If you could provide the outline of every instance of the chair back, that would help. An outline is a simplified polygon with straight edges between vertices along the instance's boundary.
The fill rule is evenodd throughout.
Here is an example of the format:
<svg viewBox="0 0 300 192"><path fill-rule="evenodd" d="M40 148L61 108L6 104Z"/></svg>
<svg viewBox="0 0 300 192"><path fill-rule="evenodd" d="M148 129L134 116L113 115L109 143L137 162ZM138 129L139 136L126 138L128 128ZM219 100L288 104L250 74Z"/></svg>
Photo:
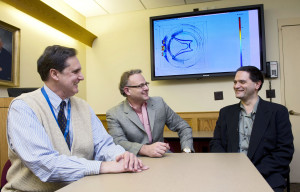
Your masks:
<svg viewBox="0 0 300 192"><path fill-rule="evenodd" d="M10 159L9 161L8 159L4 166L2 171L1 180L1 190L7 182L6 177L7 172L11 165Z"/></svg>

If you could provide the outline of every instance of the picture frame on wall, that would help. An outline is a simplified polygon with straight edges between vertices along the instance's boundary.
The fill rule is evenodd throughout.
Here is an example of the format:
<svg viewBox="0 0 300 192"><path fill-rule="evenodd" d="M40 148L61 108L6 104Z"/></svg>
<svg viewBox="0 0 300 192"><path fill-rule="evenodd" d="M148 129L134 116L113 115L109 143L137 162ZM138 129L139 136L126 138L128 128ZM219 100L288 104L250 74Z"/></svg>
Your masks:
<svg viewBox="0 0 300 192"><path fill-rule="evenodd" d="M19 86L19 79L20 73L19 75L20 57L20 29L16 27L4 22L0 20L0 86L16 87Z"/></svg>

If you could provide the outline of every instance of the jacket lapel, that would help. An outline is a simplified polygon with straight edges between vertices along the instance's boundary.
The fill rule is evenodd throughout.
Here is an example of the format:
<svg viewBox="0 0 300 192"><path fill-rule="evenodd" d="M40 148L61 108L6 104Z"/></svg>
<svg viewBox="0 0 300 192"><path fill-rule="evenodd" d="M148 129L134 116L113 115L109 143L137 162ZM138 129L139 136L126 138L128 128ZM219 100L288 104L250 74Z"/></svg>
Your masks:
<svg viewBox="0 0 300 192"><path fill-rule="evenodd" d="M146 132L143 125L135 111L132 109L127 100L125 100L124 103L124 110L125 116L139 128L145 132L146 134Z"/></svg>
<svg viewBox="0 0 300 192"><path fill-rule="evenodd" d="M152 101L151 98L147 101L147 109L149 121L151 129L152 134L153 132L154 123L155 117L155 107L153 103L150 101Z"/></svg>
<svg viewBox="0 0 300 192"><path fill-rule="evenodd" d="M236 104L233 109L234 110L230 111L231 114L227 120L228 128L228 146L231 152L238 152L239 142L239 130L238 132L239 126L239 122L240 108L240 104Z"/></svg>
<svg viewBox="0 0 300 192"><path fill-rule="evenodd" d="M265 101L260 98L260 99L255 117L255 118L252 131L249 145L247 157L248 156L250 160L253 156L257 148L260 143L265 131L266 131L267 128L272 114L267 105L266 106L266 101Z"/></svg>

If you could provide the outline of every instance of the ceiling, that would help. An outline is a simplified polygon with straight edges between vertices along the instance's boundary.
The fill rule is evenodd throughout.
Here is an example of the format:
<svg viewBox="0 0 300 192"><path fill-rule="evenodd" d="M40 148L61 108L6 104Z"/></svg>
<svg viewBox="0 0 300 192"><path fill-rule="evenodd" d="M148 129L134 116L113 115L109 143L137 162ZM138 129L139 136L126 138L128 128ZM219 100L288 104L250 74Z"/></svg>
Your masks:
<svg viewBox="0 0 300 192"><path fill-rule="evenodd" d="M63 0L74 9L86 17L89 17L110 14L114 14L127 12L144 10L158 8L183 5L213 1L219 1L217 0Z"/></svg>

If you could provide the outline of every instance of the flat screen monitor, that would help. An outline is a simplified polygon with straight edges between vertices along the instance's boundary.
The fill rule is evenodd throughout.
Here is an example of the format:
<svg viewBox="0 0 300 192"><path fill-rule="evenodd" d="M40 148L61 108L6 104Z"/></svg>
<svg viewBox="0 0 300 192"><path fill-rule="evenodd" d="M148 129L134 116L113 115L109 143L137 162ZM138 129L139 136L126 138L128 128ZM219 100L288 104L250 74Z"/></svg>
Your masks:
<svg viewBox="0 0 300 192"><path fill-rule="evenodd" d="M264 15L263 5L253 5L192 12L150 17L151 51L151 76L152 80L192 78L198 78L216 76L228 76L233 75L238 68L242 66L255 66L265 73L265 54Z"/></svg>

